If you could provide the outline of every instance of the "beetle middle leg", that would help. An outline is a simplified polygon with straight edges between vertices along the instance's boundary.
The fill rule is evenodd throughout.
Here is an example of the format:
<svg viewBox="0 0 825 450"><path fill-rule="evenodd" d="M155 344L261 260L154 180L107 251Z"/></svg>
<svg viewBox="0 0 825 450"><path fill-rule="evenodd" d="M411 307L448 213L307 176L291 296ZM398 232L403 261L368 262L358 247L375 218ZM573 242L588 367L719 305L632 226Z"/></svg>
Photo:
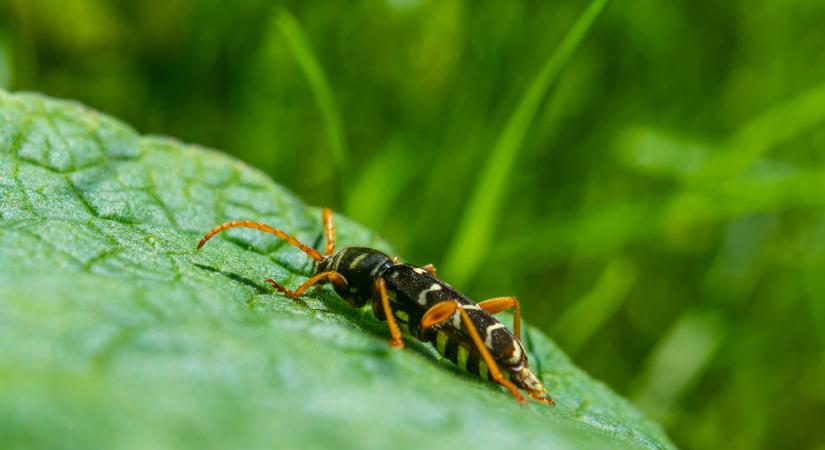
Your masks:
<svg viewBox="0 0 825 450"><path fill-rule="evenodd" d="M390 333L392 337L390 342L391 346L397 349L403 348L404 344L401 338L401 333L398 327L390 305L388 296L386 292L386 288L384 280L380 277L375 280L374 285L380 299Z"/></svg>
<svg viewBox="0 0 825 450"><path fill-rule="evenodd" d="M512 382L504 377L498 365L484 343L475 325L469 315L458 302L448 300L439 303L430 308L421 319L420 326L423 331L440 323L444 322L451 318L457 311L460 315L461 319L468 331L473 342L487 365L492 379L509 390L519 403L525 403L526 399Z"/></svg>

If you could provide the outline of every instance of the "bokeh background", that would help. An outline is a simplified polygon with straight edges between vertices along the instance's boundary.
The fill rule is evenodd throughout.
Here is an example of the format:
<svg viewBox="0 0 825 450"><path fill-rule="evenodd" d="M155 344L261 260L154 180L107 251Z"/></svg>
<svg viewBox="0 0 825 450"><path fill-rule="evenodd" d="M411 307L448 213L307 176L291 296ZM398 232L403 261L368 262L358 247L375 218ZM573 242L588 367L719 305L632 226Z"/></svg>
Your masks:
<svg viewBox="0 0 825 450"><path fill-rule="evenodd" d="M685 448L825 448L825 22L825 1L750 0L614 1L595 22L554 83L540 81L562 40L589 3L576 1L525 1L413 0L296 2L191 0L0 0L0 87L33 91L82 101L124 120L141 132L167 135L227 151L267 173L311 204L328 205L379 231L412 263L436 262L443 277L477 299L515 293L522 301L526 318L557 340L580 366L630 399L663 424L676 443Z"/></svg>

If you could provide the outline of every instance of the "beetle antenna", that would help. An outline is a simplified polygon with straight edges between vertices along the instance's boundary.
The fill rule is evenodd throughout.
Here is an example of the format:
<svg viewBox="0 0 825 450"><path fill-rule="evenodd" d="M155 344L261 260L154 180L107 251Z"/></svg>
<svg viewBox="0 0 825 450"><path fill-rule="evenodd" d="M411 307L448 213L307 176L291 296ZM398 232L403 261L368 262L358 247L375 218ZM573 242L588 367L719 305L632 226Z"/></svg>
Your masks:
<svg viewBox="0 0 825 450"><path fill-rule="evenodd" d="M274 228L268 225L250 221L230 221L217 226L211 230L201 239L196 248L199 249L210 239L217 234L227 229L239 227L250 228L255 229L272 234L286 241L292 245L298 248L303 252L316 261L321 261L324 259L318 251L302 243L292 236L279 229Z"/></svg>

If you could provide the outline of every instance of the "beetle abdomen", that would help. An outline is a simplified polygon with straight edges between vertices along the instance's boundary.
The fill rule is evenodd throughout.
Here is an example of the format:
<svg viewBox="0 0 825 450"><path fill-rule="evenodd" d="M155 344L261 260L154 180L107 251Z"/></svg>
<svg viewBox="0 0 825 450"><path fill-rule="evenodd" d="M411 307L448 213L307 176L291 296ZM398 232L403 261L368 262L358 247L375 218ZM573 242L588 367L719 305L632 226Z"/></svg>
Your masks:
<svg viewBox="0 0 825 450"><path fill-rule="evenodd" d="M420 318L433 306L445 301L457 301L470 317L485 345L502 369L526 365L526 357L523 347L503 324L465 296L443 281L431 275L421 268L405 264L399 264L391 267L385 271L383 277L395 309L405 310L410 319L409 326L412 334L420 339L432 342L442 355L459 366L468 365L472 369L483 364L483 360L477 363L472 359L481 357L471 340L469 333L462 321L458 311L448 320L423 333L419 328ZM438 334L444 334L448 339L444 341L443 352L438 341ZM478 373L480 369L467 371Z"/></svg>
<svg viewBox="0 0 825 450"><path fill-rule="evenodd" d="M483 379L491 379L489 368L478 351L472 343L459 340L450 336L446 331L436 331L430 341L441 355L452 362L461 369L469 373L477 375ZM504 371L504 376L508 377L508 373Z"/></svg>

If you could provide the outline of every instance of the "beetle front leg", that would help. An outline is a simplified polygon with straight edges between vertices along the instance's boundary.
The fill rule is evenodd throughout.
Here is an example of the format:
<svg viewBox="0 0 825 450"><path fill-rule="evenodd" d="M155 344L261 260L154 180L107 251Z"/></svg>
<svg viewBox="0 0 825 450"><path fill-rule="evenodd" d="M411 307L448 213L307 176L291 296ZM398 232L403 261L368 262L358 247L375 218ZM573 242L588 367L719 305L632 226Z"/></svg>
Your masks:
<svg viewBox="0 0 825 450"><path fill-rule="evenodd" d="M325 282L330 282L338 288L348 291L348 284L346 279L340 273L332 271L323 272L312 277L305 282L294 291L288 289L281 285L271 278L267 278L265 281L269 282L274 288L289 298L297 299L308 289L314 285Z"/></svg>

